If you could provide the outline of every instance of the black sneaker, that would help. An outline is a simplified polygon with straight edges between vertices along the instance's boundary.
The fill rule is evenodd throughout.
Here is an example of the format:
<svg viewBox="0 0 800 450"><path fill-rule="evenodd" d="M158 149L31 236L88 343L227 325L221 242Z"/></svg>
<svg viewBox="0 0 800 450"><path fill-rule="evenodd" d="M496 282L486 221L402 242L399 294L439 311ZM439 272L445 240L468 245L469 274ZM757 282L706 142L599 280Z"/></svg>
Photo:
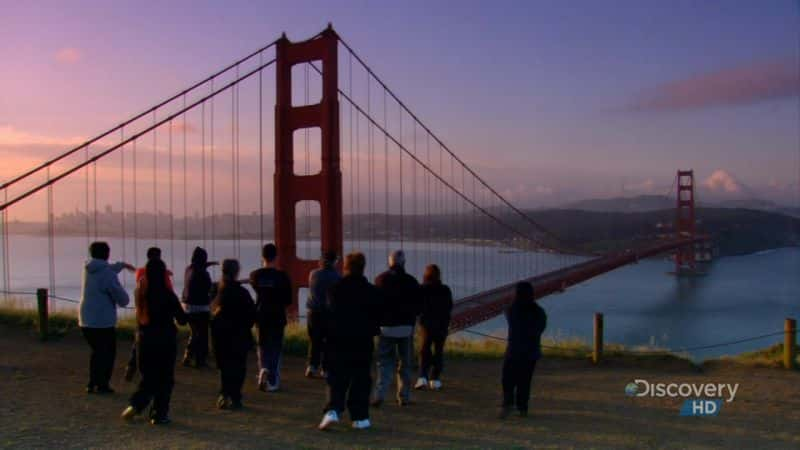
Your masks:
<svg viewBox="0 0 800 450"><path fill-rule="evenodd" d="M109 386L98 386L95 391L99 394L112 394L116 392Z"/></svg>
<svg viewBox="0 0 800 450"><path fill-rule="evenodd" d="M185 367L191 367L192 365L192 359L185 355L182 361L182 365Z"/></svg>
<svg viewBox="0 0 800 450"><path fill-rule="evenodd" d="M91 385L87 385L85 389L86 393L89 394L93 394L97 391L95 391L95 386Z"/></svg>
<svg viewBox="0 0 800 450"><path fill-rule="evenodd" d="M243 404L241 400L235 400L231 401L229 408L231 410L240 410L243 408Z"/></svg>
<svg viewBox="0 0 800 450"><path fill-rule="evenodd" d="M168 416L156 416L150 419L150 423L153 425L166 425L172 422Z"/></svg>
<svg viewBox="0 0 800 450"><path fill-rule="evenodd" d="M508 417L512 410L512 406L501 406L498 414L498 418L500 419L504 419Z"/></svg>
<svg viewBox="0 0 800 450"><path fill-rule="evenodd" d="M220 395L217 400L217 405L218 409L227 409L229 405L229 401L227 397L223 395Z"/></svg>
<svg viewBox="0 0 800 450"><path fill-rule="evenodd" d="M528 416L528 411L526 410L520 410L518 411L519 417L520 417L524 418Z"/></svg>

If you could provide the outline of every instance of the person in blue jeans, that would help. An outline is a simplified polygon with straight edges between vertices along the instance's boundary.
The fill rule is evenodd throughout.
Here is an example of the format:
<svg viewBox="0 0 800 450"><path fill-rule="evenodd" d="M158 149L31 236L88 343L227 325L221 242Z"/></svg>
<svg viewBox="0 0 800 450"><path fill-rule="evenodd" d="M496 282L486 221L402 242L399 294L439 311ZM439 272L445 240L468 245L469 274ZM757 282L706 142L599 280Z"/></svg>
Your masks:
<svg viewBox="0 0 800 450"><path fill-rule="evenodd" d="M312 271L309 275L309 295L306 304L307 312L306 316L309 345L308 360L305 375L310 378L318 376L324 376L323 357L325 315L328 290L342 278L334 267L338 258L335 251L325 251L321 257L319 268Z"/></svg>
<svg viewBox="0 0 800 450"><path fill-rule="evenodd" d="M405 253L401 250L395 250L389 257L389 269L378 276L374 282L383 300L383 313L380 322L380 335L378 343L378 379L372 406L379 407L383 402L396 371L398 377L396 399L400 407L410 404L410 395L411 381L410 370L412 362L414 327L422 306L420 287L416 279L405 271Z"/></svg>
<svg viewBox="0 0 800 450"><path fill-rule="evenodd" d="M505 354L502 372L503 404L500 414L501 419L506 417L515 406L521 417L527 416L532 376L537 362L541 357L541 336L546 327L547 317L545 312L534 299L534 291L532 285L528 282L519 282L515 288L515 297L512 303L505 313L508 326L508 342Z"/></svg>
<svg viewBox="0 0 800 450"><path fill-rule="evenodd" d="M256 323L258 330L258 340L257 344L259 368L258 384L259 390L273 392L280 389L280 366L285 326L287 325L286 308L292 303L292 291L291 280L287 274L276 267L278 253L275 244L269 243L262 248L263 267L252 272L249 279L250 283L256 294Z"/></svg>

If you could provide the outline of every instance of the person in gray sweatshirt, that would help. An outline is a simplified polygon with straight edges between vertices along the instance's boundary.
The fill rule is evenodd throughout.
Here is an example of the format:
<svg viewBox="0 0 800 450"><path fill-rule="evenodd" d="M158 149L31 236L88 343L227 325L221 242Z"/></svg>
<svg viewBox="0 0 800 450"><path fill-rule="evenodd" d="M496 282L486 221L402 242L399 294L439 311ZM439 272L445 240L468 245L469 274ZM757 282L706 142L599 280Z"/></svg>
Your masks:
<svg viewBox="0 0 800 450"><path fill-rule="evenodd" d="M90 260L84 265L79 310L79 326L83 335L91 349L89 381L86 387L86 393L113 393L110 384L116 353L116 338L117 308L126 306L129 302L129 297L116 276L124 269L135 272L135 267L127 263L121 262L109 264L110 248L107 242L92 242L89 248Z"/></svg>

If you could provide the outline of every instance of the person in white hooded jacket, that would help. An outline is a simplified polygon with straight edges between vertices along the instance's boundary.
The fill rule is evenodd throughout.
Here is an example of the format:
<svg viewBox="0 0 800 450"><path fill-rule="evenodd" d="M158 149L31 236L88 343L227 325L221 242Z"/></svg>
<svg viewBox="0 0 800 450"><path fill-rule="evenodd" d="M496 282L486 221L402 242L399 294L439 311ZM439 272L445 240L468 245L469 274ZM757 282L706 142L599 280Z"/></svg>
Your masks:
<svg viewBox="0 0 800 450"><path fill-rule="evenodd" d="M85 265L83 272L79 314L79 324L82 333L91 349L89 382L86 387L86 393L113 393L110 382L116 355L116 338L117 308L126 306L129 302L129 295L119 282L117 275L124 269L134 271L135 267L122 261L109 265L110 247L106 242L94 242L89 246L90 259Z"/></svg>

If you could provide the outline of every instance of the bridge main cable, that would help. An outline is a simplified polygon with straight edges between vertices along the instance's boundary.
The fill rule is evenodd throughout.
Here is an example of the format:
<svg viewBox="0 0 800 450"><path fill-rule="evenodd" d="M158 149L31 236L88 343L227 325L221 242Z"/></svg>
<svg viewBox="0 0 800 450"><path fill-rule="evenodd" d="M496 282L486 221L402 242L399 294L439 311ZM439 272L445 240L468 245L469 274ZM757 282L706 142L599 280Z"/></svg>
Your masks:
<svg viewBox="0 0 800 450"><path fill-rule="evenodd" d="M213 80L223 74L271 48L276 44L276 40L242 58L178 93L106 131L83 143L23 173L0 185L0 190L3 190L36 173L61 160L125 127L147 115L153 113L157 110L189 93L199 87Z"/></svg>
<svg viewBox="0 0 800 450"><path fill-rule="evenodd" d="M276 59L272 59L220 88L172 114L141 131L131 136L117 144L63 172L56 176L3 203L0 207L0 211L4 210L18 202L51 185L79 170L99 160L130 142L135 142L138 138L171 121L192 109L221 93L235 86L276 62ZM44 168L48 167L51 163L45 163ZM60 158L58 158L50 161L56 161ZM77 148L83 148L83 146Z"/></svg>
<svg viewBox="0 0 800 450"><path fill-rule="evenodd" d="M392 90L371 68L349 44L337 33L339 41L356 59L363 67L415 121L418 124L453 158L457 161L488 190L515 212L539 231L563 246L555 249L561 251L581 255L585 254L585 252L579 252L563 242L563 240L546 228L534 220L510 202L490 185L462 160L415 114L406 105ZM339 92L344 95L340 88ZM317 68L312 64L315 69Z"/></svg>

